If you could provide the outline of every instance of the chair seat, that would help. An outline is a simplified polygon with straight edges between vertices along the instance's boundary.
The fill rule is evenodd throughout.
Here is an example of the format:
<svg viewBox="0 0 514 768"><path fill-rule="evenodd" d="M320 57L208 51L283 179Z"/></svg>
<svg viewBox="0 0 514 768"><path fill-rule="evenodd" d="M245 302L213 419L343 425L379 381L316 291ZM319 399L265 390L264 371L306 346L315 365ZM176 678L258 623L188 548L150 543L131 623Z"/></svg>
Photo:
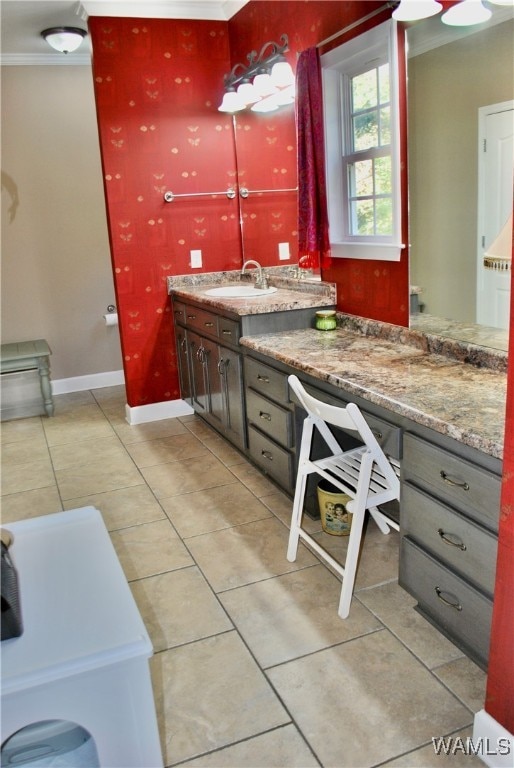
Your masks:
<svg viewBox="0 0 514 768"><path fill-rule="evenodd" d="M370 514L381 531L386 535L392 529L399 530L399 525L384 514L378 507L388 502L399 499L399 465L390 461L385 455L356 404L350 403L345 407L338 407L324 403L306 392L296 376L289 376L288 381L307 415L304 421L299 453L298 469L287 555L288 560L292 562L296 559L299 538L303 540L329 565L343 578L338 613L341 618L346 618L349 614L361 544L363 525L366 513ZM340 563L315 539L302 527L303 511L307 477L314 472L351 497L345 508L353 515L345 564ZM339 444L329 426L334 426L353 434L363 444L345 451ZM332 453L327 458L311 459L312 439L316 428Z"/></svg>

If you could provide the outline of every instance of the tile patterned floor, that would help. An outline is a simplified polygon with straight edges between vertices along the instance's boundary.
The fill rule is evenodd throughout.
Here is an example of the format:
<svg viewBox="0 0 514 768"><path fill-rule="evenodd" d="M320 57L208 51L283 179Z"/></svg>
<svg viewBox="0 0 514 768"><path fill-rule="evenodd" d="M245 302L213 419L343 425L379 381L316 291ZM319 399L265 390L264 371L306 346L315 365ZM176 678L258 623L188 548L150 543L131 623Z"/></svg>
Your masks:
<svg viewBox="0 0 514 768"><path fill-rule="evenodd" d="M436 755L431 738L472 736L473 713L483 707L486 675L412 609L414 602L397 584L398 536L383 536L374 525L367 529L350 617L345 622L336 616L340 582L303 544L295 564L285 558L291 501L195 415L131 427L124 420L125 395L122 386L58 396L54 418L31 418L2 423L2 523L89 505L100 509L155 648L151 666L165 765L212 768L356 768L361 766L414 767L483 765L477 758L460 753L452 756ZM327 537L313 521L309 527L336 548L344 547L344 540Z"/></svg>

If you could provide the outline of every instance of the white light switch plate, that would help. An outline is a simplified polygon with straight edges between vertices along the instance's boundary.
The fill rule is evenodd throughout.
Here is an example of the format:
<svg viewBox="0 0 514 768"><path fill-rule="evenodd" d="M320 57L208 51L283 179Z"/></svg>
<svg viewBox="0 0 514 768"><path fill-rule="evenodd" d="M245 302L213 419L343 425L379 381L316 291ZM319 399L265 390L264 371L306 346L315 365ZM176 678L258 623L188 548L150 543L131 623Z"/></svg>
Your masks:
<svg viewBox="0 0 514 768"><path fill-rule="evenodd" d="M290 254L289 243L287 242L285 243L279 243L278 245L279 259L282 260L289 260L290 258Z"/></svg>
<svg viewBox="0 0 514 768"><path fill-rule="evenodd" d="M190 250L190 257L191 259L190 264L191 268L202 268L202 254L201 250Z"/></svg>

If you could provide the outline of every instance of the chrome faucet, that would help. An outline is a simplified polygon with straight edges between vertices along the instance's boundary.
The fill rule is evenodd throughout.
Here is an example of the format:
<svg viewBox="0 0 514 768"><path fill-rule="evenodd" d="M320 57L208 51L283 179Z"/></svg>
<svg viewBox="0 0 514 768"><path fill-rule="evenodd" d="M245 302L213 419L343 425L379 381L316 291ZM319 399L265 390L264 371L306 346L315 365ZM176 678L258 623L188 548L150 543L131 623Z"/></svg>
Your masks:
<svg viewBox="0 0 514 768"><path fill-rule="evenodd" d="M253 260L248 260L243 263L241 271L241 276L245 275L246 269L249 265L254 265L258 270L258 275L257 279L255 283L255 288L265 290L269 287L267 278L262 269L261 265L257 261Z"/></svg>

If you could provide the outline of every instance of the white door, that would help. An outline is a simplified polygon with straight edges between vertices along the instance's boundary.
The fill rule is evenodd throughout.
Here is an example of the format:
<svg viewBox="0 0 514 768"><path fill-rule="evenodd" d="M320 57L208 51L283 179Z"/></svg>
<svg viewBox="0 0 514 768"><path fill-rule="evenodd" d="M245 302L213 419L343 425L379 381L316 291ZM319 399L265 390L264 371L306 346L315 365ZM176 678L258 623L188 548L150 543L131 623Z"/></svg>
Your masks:
<svg viewBox="0 0 514 768"><path fill-rule="evenodd" d="M479 109L479 188L478 221L477 298L477 323L508 330L509 326L509 318L511 275L510 263L492 261L483 257L499 234L512 212L513 204L514 134L514 102L505 102Z"/></svg>

